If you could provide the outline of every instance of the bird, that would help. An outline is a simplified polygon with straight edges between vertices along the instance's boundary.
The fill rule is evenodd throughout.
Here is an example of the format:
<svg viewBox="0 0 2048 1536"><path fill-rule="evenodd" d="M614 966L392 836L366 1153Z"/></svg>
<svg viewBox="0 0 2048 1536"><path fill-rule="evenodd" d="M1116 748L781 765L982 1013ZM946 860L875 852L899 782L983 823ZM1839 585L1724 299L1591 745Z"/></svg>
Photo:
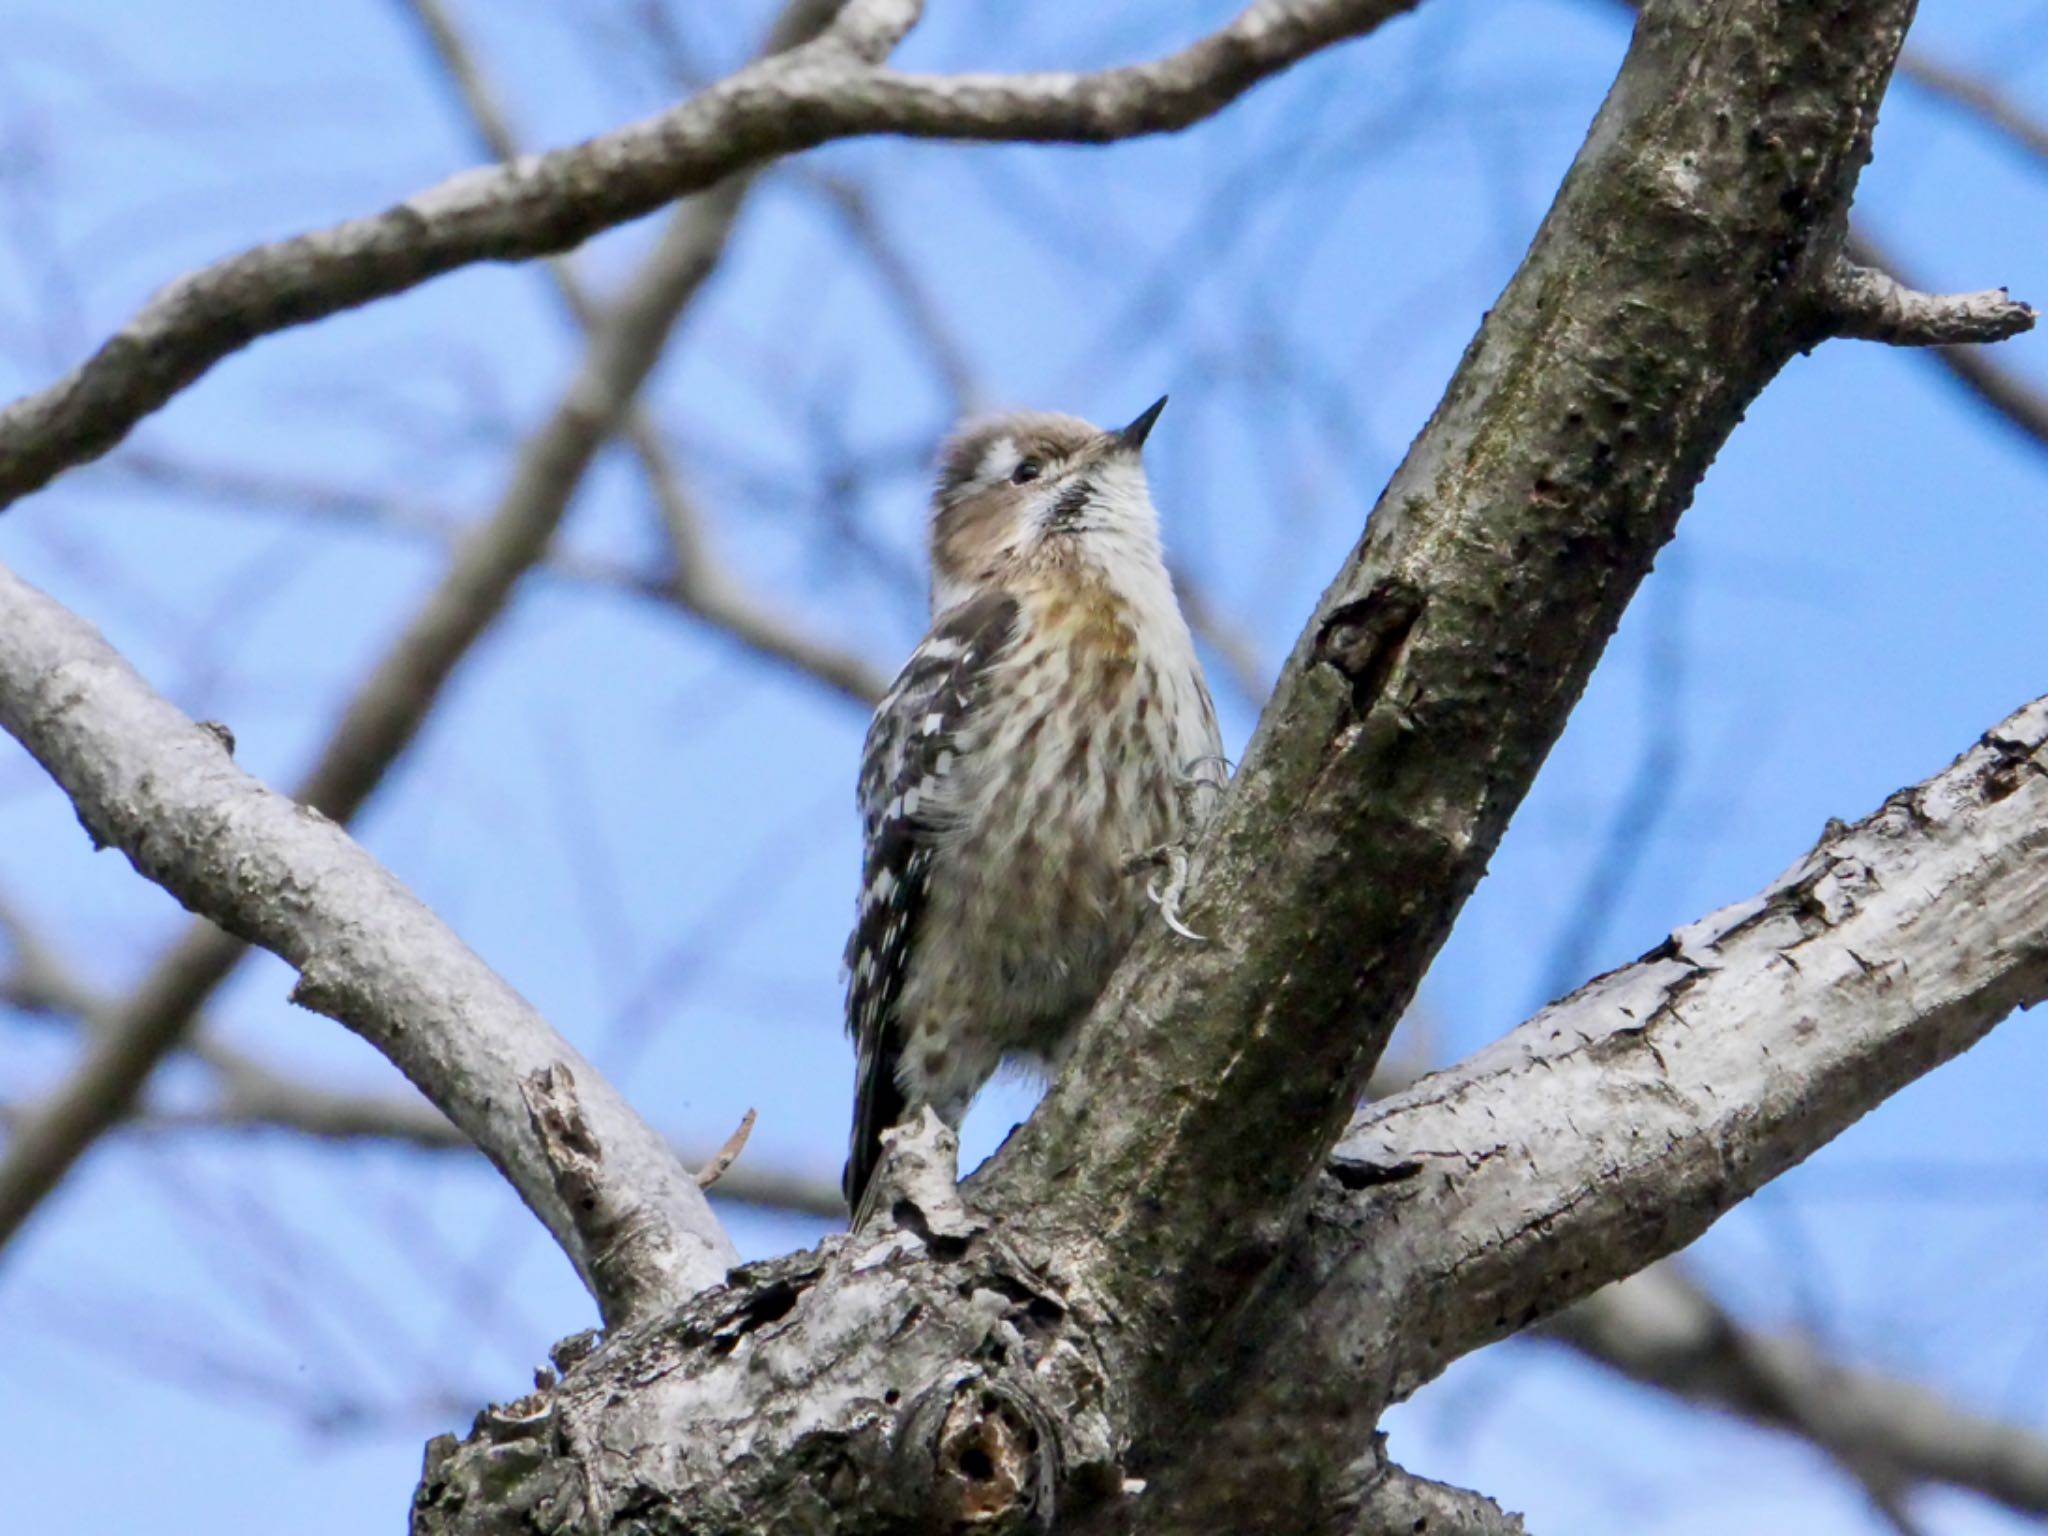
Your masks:
<svg viewBox="0 0 2048 1536"><path fill-rule="evenodd" d="M955 1129L981 1086L1008 1060L1051 1074L1151 910L1182 936L1199 939L1177 916L1187 852L1224 765L1215 708L1164 558L1141 451L1167 400L1163 397L1121 429L1105 431L1071 415L1026 410L967 423L941 449L929 525L931 626L877 707L865 739L857 790L865 840L862 883L847 949L847 1025L857 1048L855 1105L842 1191L857 1214L881 1153L881 1134L927 1105Z"/></svg>

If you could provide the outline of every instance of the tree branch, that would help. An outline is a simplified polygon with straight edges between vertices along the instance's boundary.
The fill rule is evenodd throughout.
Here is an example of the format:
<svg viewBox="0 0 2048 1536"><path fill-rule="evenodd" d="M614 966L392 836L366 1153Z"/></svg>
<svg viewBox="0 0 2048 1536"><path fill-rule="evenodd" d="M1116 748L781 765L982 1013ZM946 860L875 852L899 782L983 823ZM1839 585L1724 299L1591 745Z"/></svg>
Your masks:
<svg viewBox="0 0 2048 1536"><path fill-rule="evenodd" d="M738 180L678 210L616 307L593 337L585 359L549 420L524 444L498 509L461 539L441 581L354 694L294 799L339 823L349 823L413 740L459 663L507 606L520 579L543 556L588 468L654 365L679 315L716 264L748 186ZM0 1246L5 1244L92 1142L122 1115L155 1066L180 1038L194 1013L240 961L245 946L232 935L203 922L187 929L122 1006L73 1077L11 1143L0 1169Z"/></svg>
<svg viewBox="0 0 2048 1536"><path fill-rule="evenodd" d="M1159 61L1089 74L915 76L865 60L915 9L909 5L850 6L844 29L732 75L663 114L567 149L456 177L381 213L247 251L171 284L72 374L0 412L0 508L113 447L139 420L255 338L394 294L476 261L521 259L556 252L749 167L835 139L882 134L991 141L1105 141L1167 131L1207 117L1262 80L1337 41L1366 33L1416 0L1257 0L1224 28Z"/></svg>
<svg viewBox="0 0 2048 1536"><path fill-rule="evenodd" d="M1198 863L1185 918L1217 941L1196 949L1155 927L1127 957L1045 1102L982 1179L988 1210L1013 1219L1064 1214L1119 1309L1184 1331L1229 1310L1276 1258L1383 1045L1575 702L1617 620L1717 450L1785 359L1812 341L1811 314L1832 281L1848 208L1911 0L1868 0L1827 14L1750 0L1722 5L1649 4L1618 79L1537 238L1298 643ZM1200 1349L1145 1357L1148 1370L1206 1358ZM1162 1412L1186 1397L1171 1379L1153 1385Z"/></svg>
<svg viewBox="0 0 2048 1536"><path fill-rule="evenodd" d="M869 661L795 628L772 606L747 591L727 565L714 556L704 518L695 504L650 412L636 401L624 416L622 433L640 461L671 549L671 574L660 595L755 654L793 668L857 699L872 703L886 683ZM447 9L437 0L402 0L401 7L420 25L486 152L507 163L519 159L519 147L507 118ZM789 0L769 33L760 53L769 57L804 43L831 20L837 0ZM569 258L557 257L546 266L571 315L585 332L595 332L602 317Z"/></svg>
<svg viewBox="0 0 2048 1536"><path fill-rule="evenodd" d="M1828 329L1833 335L1903 346L1943 346L2001 341L2031 329L2037 317L2031 306L2013 300L2004 288L1961 294L1933 294L1914 290L1882 269L1844 258L1832 270L1824 287Z"/></svg>
<svg viewBox="0 0 2048 1536"><path fill-rule="evenodd" d="M1350 1198L1401 1228L1405 1245L1378 1233L1374 1247L1403 1271L1398 1285L1420 1308L1393 1368L1401 1392L1436 1372L1435 1349L1463 1353L1501 1332L1500 1310L1517 1326L1665 1255L1902 1086L1967 1048L2012 1011L2048 995L2048 697L2003 721L1939 776L1895 795L1866 820L1831 833L1763 893L1681 929L1643 961L1594 981L1465 1063L1368 1112L1337 1152L1338 1181L1360 1186ZM1422 1298L1455 1265L1460 1293L1429 1306ZM1374 1195L1373 1176L1415 1165Z"/></svg>
<svg viewBox="0 0 2048 1536"><path fill-rule="evenodd" d="M1681 1271L1662 1263L1587 1297L1544 1323L1540 1331L1640 1383L1766 1426L1824 1439L1845 1461L1902 1482L1938 1482L1980 1493L2021 1514L2048 1515L2048 1437L2018 1424L1964 1412L1932 1389L1831 1359L1812 1343L1794 1336L1763 1334L1738 1324ZM1815 1435L1814 1416L1825 1426Z"/></svg>
<svg viewBox="0 0 2048 1536"><path fill-rule="evenodd" d="M2005 720L1940 775L1897 794L1855 827L1833 825L1814 850L1757 896L1705 917L1635 964L1595 980L1463 1063L1365 1111L1334 1154L1281 1299L1284 1340L1234 1406L1220 1439L1189 1453L1197 1472L1178 1496L1219 1528L1260 1530L1237 1513L1284 1506L1285 1463L1270 1447L1305 1437L1334 1454L1445 1365L1683 1247L1718 1217L1916 1077L1965 1050L2011 1012L2048 998L2048 697Z"/></svg>
<svg viewBox="0 0 2048 1536"><path fill-rule="evenodd" d="M1346 1497L1343 1530L1350 1536L1491 1536L1524 1536L1525 1526L1520 1516L1505 1512L1496 1503L1477 1493L1419 1477L1386 1459L1383 1436L1374 1436L1373 1469L1360 1493Z"/></svg>
<svg viewBox="0 0 2048 1536"><path fill-rule="evenodd" d="M2048 397L2012 368L1980 348L1969 346L1940 346L1932 352L1931 357L1986 406L2042 447L2048 448ZM1902 268L1863 228L1853 228L1844 249L1848 260L1860 266L1896 276ZM1899 279L1908 289L1913 285L1905 279Z"/></svg>
<svg viewBox="0 0 2048 1536"><path fill-rule="evenodd" d="M625 1321L637 1306L674 1302L720 1280L735 1256L693 1179L662 1141L544 1020L329 819L269 790L237 768L216 739L154 693L88 624L0 568L0 725L18 738L64 788L96 843L120 847L140 872L225 929L274 951L301 973L292 998L347 1025L383 1053L492 1159L575 1262L609 1322ZM594 1181L612 1214L631 1213L615 1240L595 1247L555 1187L563 1171L505 1084L563 1070L575 1075Z"/></svg>

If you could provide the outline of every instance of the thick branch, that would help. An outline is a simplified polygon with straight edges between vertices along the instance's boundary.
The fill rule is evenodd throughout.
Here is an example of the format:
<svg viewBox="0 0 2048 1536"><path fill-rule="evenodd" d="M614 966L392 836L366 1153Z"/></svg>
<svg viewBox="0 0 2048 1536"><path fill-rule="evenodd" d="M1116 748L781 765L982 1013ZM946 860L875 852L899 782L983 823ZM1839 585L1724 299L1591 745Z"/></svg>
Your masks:
<svg viewBox="0 0 2048 1536"><path fill-rule="evenodd" d="M414 739L455 669L508 605L518 582L544 554L590 464L658 359L676 319L717 262L746 190L740 180L678 210L617 306L593 337L589 351L552 416L523 446L504 496L493 514L461 539L441 580L349 701L319 758L293 794L298 801L341 824L351 820ZM0 1244L4 1244L92 1142L122 1115L156 1065L181 1037L192 1016L244 956L244 945L232 935L202 922L187 929L126 1000L75 1075L11 1143L0 1173Z"/></svg>
<svg viewBox="0 0 2048 1536"><path fill-rule="evenodd" d="M1420 1477L1385 1459L1383 1437L1376 1437L1372 1471L1362 1491L1346 1499L1343 1528L1347 1536L1486 1536L1524 1536L1525 1526L1520 1516L1506 1512L1489 1499L1477 1493Z"/></svg>
<svg viewBox="0 0 2048 1536"><path fill-rule="evenodd" d="M990 1208L1014 1216L1064 1209L1123 1307L1183 1330L1226 1313L1285 1246L1314 1177L1350 1116L1374 1060L1567 717L1616 622L1718 449L1783 361L1808 342L1891 66L1913 8L1909 0L1863 0L1822 11L1751 0L1705 6L1674 1L1646 6L1625 64L1531 249L1301 638L1201 859L1185 916L1215 942L1197 949L1156 928L1132 951L1050 1094L987 1179ZM1185 1392L1170 1380L1158 1389L1163 1412Z"/></svg>
<svg viewBox="0 0 2048 1536"><path fill-rule="evenodd" d="M897 73L865 58L909 21L911 6L859 6L846 18L848 30L738 72L663 114L571 148L456 177L385 212L245 252L171 284L73 374L0 412L0 507L116 445L135 423L254 338L396 293L471 263L551 254L770 159L837 139L880 134L992 141L1105 141L1176 129L1212 114L1254 85L1336 41L1366 33L1416 0L1257 0L1221 30L1157 62L1088 74L926 77Z"/></svg>
<svg viewBox="0 0 2048 1536"><path fill-rule="evenodd" d="M1759 895L1683 928L1644 960L1595 980L1470 1059L1365 1112L1338 1149L1315 1202L1306 1245L1284 1291L1282 1340L1214 1443L1198 1448L1186 1497L1209 1520L1249 1532L1269 1527L1230 1518L1241 1508L1273 1507L1286 1464L1269 1447L1302 1436L1334 1453L1446 1364L1678 1249L1719 1216L1915 1078L1964 1050L2010 1013L2048 997L2048 697L2005 720L1940 776L1898 793L1859 825L1832 828L1816 848Z"/></svg>
<svg viewBox="0 0 2048 1536"><path fill-rule="evenodd" d="M300 972L293 999L344 1023L385 1054L492 1159L575 1261L609 1320L623 1321L625 1301L675 1300L719 1281L735 1255L693 1180L658 1137L539 1015L331 821L262 786L236 767L219 740L155 694L91 627L16 577L0 569L0 719L66 790L95 841L120 847L138 869L199 914L276 953ZM561 1069L573 1073L607 1198L633 1214L619 1241L597 1252L555 1188L560 1172L508 1084Z"/></svg>
<svg viewBox="0 0 2048 1536"><path fill-rule="evenodd" d="M1547 1009L1495 1046L1368 1113L1338 1151L1338 1175L1365 1186L1378 1170L1405 1169L1390 1185L1350 1197L1401 1233L1377 1232L1374 1249L1397 1266L1399 1291L1419 1310L1390 1363L1396 1392L1405 1392L1457 1354L1663 1256L1907 1083L1967 1048L2010 1012L2048 997L2048 697L2007 719L1940 776L1896 795L1864 822L1834 832L1762 894L1677 931L1663 948ZM1455 1297L1441 1282L1453 1267L1460 1278Z"/></svg>

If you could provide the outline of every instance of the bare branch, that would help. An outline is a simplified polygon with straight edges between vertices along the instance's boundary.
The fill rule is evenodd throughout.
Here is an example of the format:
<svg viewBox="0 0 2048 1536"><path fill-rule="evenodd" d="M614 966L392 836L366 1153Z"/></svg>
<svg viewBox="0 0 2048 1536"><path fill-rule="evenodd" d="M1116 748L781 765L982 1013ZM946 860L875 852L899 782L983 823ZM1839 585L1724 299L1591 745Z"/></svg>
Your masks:
<svg viewBox="0 0 2048 1536"><path fill-rule="evenodd" d="M66 790L95 841L123 849L137 869L194 910L278 954L300 972L293 1000L338 1019L379 1049L486 1152L573 1258L609 1320L623 1319L622 1303L679 1298L721 1279L735 1255L694 1181L664 1144L545 1021L331 821L265 788L234 765L215 738L155 694L88 624L0 568L0 724L18 738ZM627 1273L599 1274L617 1256L592 1253L555 1187L559 1172L531 1122L508 1098L506 1084L558 1069L575 1074L597 1181L641 1229Z"/></svg>
<svg viewBox="0 0 2048 1536"><path fill-rule="evenodd" d="M2004 288L1961 294L1933 294L1913 290L1881 269L1845 258L1836 265L1826 282L1825 300L1832 334L1902 346L1943 346L2004 340L2033 328L2037 315L2031 307L2012 299Z"/></svg>
<svg viewBox="0 0 2048 1536"><path fill-rule="evenodd" d="M1996 131L2024 153L2048 164L2048 123L2041 122L1989 81L1929 55L1921 48L1907 50L1899 66L1900 77L1952 103Z"/></svg>
<svg viewBox="0 0 2048 1536"><path fill-rule="evenodd" d="M839 33L738 72L663 114L568 149L458 176L381 213L244 252L171 284L71 375L0 412L0 507L38 488L63 470L107 452L142 418L252 339L390 295L479 260L511 260L556 252L749 167L835 139L878 134L991 141L1105 141L1168 131L1208 116L1256 84L1335 42L1366 33L1416 0L1255 0L1233 22L1172 55L1150 63L1088 74L915 77L848 57L887 38L910 6L862 6Z"/></svg>
<svg viewBox="0 0 2048 1536"><path fill-rule="evenodd" d="M750 1107L732 1134L711 1159L698 1168L695 1176L700 1187L707 1189L717 1184L727 1173L744 1148L756 1121L756 1111Z"/></svg>
<svg viewBox="0 0 2048 1536"><path fill-rule="evenodd" d="M1980 401L2042 447L2048 447L2048 396L2027 381L2019 372L1984 349L1973 346L1941 346L1929 354ZM1866 230L1853 226L1844 250L1849 262L1895 276L1902 270L1895 257L1882 249ZM1901 282L1909 288L1915 285L1902 277Z"/></svg>
<svg viewBox="0 0 2048 1536"><path fill-rule="evenodd" d="M706 526L650 413L636 402L626 413L622 432L641 462L672 552L672 574L659 590L664 598L763 657L794 668L853 698L872 703L886 682L865 659L803 632L770 604L748 593L727 566L715 558ZM450 14L439 0L402 0L402 6L421 26L487 152L503 162L517 161L520 148L506 116ZM784 8L763 46L764 56L782 52L812 37L833 15L831 0L792 0ZM599 310L567 257L549 260L547 268L571 315L588 332L599 326ZM848 14L841 22L852 26L858 19Z"/></svg>
<svg viewBox="0 0 2048 1536"><path fill-rule="evenodd" d="M1363 1489L1352 1498L1343 1529L1351 1536L1410 1536L1426 1532L1433 1536L1524 1536L1526 1528L1520 1516L1504 1512L1495 1502L1477 1493L1420 1477L1385 1459L1384 1436L1374 1436L1373 1470Z"/></svg>
<svg viewBox="0 0 2048 1536"><path fill-rule="evenodd" d="M1964 1412L1934 1390L1831 1358L1813 1343L1793 1336L1763 1334L1738 1324L1684 1272L1662 1263L1580 1301L1543 1325L1542 1331L1640 1383L1770 1426L1812 1436L1817 1418L1824 1439L1849 1463L1901 1481L1945 1483L1979 1493L2023 1514L2048 1515L2048 1437L2015 1423Z"/></svg>
<svg viewBox="0 0 2048 1536"><path fill-rule="evenodd" d="M1595 980L1464 1062L1364 1111L1333 1157L1289 1280L1271 1305L1288 1320L1271 1355L1165 1497L1204 1528L1265 1529L1244 1511L1286 1506L1284 1447L1308 1437L1328 1454L1356 1454L1381 1405L1405 1397L1449 1363L1667 1255L1908 1082L1966 1049L2012 1011L2048 997L2048 696L2001 723L1939 776L1897 794L1857 826L1832 825L1817 847L1756 897L1700 919L1639 962Z"/></svg>
<svg viewBox="0 0 2048 1536"><path fill-rule="evenodd" d="M585 359L550 419L523 446L506 492L494 514L462 538L441 581L357 691L293 798L337 822L349 822L407 748L461 660L507 606L520 578L543 556L584 474L657 360L678 315L716 264L748 185L738 180L678 210L620 302L594 336ZM11 1144L0 1170L0 1244L4 1244L95 1138L120 1117L158 1061L177 1043L195 1011L240 961L245 947L237 938L203 922L188 929L138 986L69 1082Z"/></svg>
<svg viewBox="0 0 2048 1536"><path fill-rule="evenodd" d="M1402 1272L1395 1288L1417 1307L1393 1370L1403 1393L1453 1356L1664 1256L1898 1088L1968 1047L2008 1014L2048 995L2048 697L2007 719L1939 776L1895 795L1859 825L1833 828L1816 848L1759 895L1683 928L1644 960L1592 982L1468 1061L1369 1111L1338 1150L1335 1178L1381 1218L1374 1253ZM1462 1276L1457 1297L1436 1289L1450 1265Z"/></svg>

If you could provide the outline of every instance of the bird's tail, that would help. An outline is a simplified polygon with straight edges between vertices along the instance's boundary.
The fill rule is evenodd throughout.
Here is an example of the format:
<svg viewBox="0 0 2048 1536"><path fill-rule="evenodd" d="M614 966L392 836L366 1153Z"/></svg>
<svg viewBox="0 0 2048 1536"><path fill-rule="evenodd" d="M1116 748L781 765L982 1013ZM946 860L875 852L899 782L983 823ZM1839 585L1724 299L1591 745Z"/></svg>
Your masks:
<svg viewBox="0 0 2048 1536"><path fill-rule="evenodd" d="M893 1020L884 1023L872 1038L862 1041L859 1053L854 1111L848 1157L842 1176L842 1189L857 1226L863 1197L880 1158L882 1133L900 1123L909 1105L896 1075L902 1047Z"/></svg>

